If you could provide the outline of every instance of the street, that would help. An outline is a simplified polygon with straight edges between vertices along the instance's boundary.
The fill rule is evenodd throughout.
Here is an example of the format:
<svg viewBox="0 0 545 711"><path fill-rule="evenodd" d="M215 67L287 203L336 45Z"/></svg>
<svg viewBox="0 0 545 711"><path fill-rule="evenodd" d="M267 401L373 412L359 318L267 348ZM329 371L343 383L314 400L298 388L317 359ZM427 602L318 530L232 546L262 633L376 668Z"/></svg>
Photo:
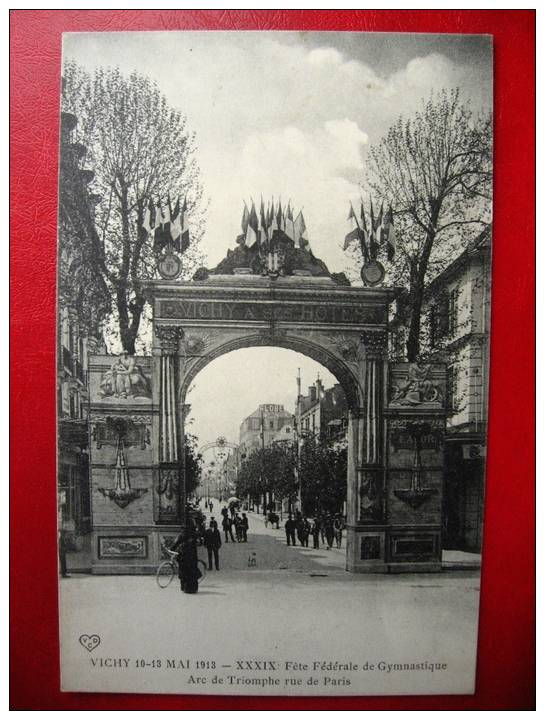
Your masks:
<svg viewBox="0 0 545 711"><path fill-rule="evenodd" d="M221 506L217 500L213 500L214 509L211 514L203 509L208 523L212 515L218 523L222 538L222 546L220 550L220 567L224 570L241 570L249 568L248 562L255 552L256 568L260 570L275 570L328 572L343 572L345 565L345 539L340 549L327 550L326 546L320 540L320 550L312 549L312 537L310 537L308 549L301 547L298 541L295 547L287 547L284 526L287 515L279 523L279 530L270 524L265 528L263 516L246 511L249 522L248 543L225 543L225 536L221 528ZM206 560L206 549L200 548L199 556Z"/></svg>
<svg viewBox="0 0 545 711"><path fill-rule="evenodd" d="M250 514L249 543L222 543L219 572L209 571L196 596L182 594L176 578L167 589L159 589L153 576L105 576L75 575L60 582L63 671L67 690L156 691L171 693L284 694L290 678L298 679L288 693L308 694L327 693L416 693L425 680L427 692L447 693L464 686L470 693L473 681L479 590L479 572L452 571L439 574L355 575L344 571L345 549L331 551L286 547L284 531L264 527L261 516ZM377 665L394 662L419 664L424 661L447 665L442 672L388 672ZM360 672L317 674L317 685L310 681L314 664L332 662L360 664ZM235 672L244 660L270 660L274 669L265 675L257 669ZM99 635L101 645L91 652L79 643L80 635ZM287 673L285 663L290 660L302 665L302 673ZM256 567L248 567L248 560L255 552ZM217 504L212 514L218 521L221 517ZM206 551L200 548L199 557L206 558Z"/></svg>

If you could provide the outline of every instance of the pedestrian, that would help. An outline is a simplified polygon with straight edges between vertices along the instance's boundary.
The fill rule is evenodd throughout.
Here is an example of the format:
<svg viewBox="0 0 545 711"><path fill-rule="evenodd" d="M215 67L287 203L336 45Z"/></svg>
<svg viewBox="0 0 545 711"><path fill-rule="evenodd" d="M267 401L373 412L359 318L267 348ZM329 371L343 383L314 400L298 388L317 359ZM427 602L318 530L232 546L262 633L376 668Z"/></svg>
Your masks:
<svg viewBox="0 0 545 711"><path fill-rule="evenodd" d="M191 527L188 526L183 528L172 547L173 551L178 551L178 570L181 589L184 593L193 594L198 592L198 581L202 574L198 568L197 545L195 534Z"/></svg>
<svg viewBox="0 0 545 711"><path fill-rule="evenodd" d="M227 507L224 506L221 510L221 514L223 518L224 517L228 514L228 510Z"/></svg>
<svg viewBox="0 0 545 711"><path fill-rule="evenodd" d="M327 548L328 550L332 548L334 539L334 531L333 520L331 515L327 515L325 519L324 526L324 532L327 544Z"/></svg>
<svg viewBox="0 0 545 711"><path fill-rule="evenodd" d="M233 519L233 524L235 528L236 539L238 543L243 541L242 518L236 513Z"/></svg>
<svg viewBox="0 0 545 711"><path fill-rule="evenodd" d="M247 542L247 535L249 528L249 522L246 513L243 513L242 516L241 523L242 521L243 542Z"/></svg>
<svg viewBox="0 0 545 711"><path fill-rule="evenodd" d="M313 523L311 528L311 532L313 539L313 549L319 549L320 545L320 537L321 527L320 518L316 517Z"/></svg>
<svg viewBox="0 0 545 711"><path fill-rule="evenodd" d="M217 522L213 519L210 521L209 528L205 531L204 544L207 550L208 556L208 569L212 571L212 559L214 559L215 569L219 572L219 550L222 546L220 533L217 526Z"/></svg>
<svg viewBox="0 0 545 711"><path fill-rule="evenodd" d="M228 543L228 537L230 536L232 542L236 542L233 536L232 527L232 521L227 514L223 518L222 522L222 526L225 536L225 542Z"/></svg>
<svg viewBox="0 0 545 711"><path fill-rule="evenodd" d="M60 567L60 571L61 577L65 578L70 577L67 572L67 560L66 555L67 551L66 532L62 527L59 531L58 546L59 557Z"/></svg>
<svg viewBox="0 0 545 711"><path fill-rule="evenodd" d="M297 538L301 546L304 546L304 523L303 519L299 517L299 518L296 519L295 523L295 527L297 535Z"/></svg>
<svg viewBox="0 0 545 711"><path fill-rule="evenodd" d="M311 528L310 524L306 516L303 519L301 527L301 545L308 548L310 530Z"/></svg>
<svg viewBox="0 0 545 711"><path fill-rule="evenodd" d="M341 516L337 515L335 518L333 523L335 539L337 548L341 548L342 542L344 524Z"/></svg>
<svg viewBox="0 0 545 711"><path fill-rule="evenodd" d="M285 524L285 529L287 542L287 546L293 545L294 546L296 545L295 536L296 524L292 517L290 513L287 520Z"/></svg>
<svg viewBox="0 0 545 711"><path fill-rule="evenodd" d="M209 508L211 514L213 510L213 503L210 499L209 504Z"/></svg>

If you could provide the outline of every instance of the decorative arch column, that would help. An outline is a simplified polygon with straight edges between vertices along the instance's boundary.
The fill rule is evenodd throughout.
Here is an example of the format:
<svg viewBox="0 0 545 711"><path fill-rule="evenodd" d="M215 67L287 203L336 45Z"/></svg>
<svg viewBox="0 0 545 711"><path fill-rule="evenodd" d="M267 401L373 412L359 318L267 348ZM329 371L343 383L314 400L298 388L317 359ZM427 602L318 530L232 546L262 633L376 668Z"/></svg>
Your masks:
<svg viewBox="0 0 545 711"><path fill-rule="evenodd" d="M385 551L385 488L383 406L387 335L384 330L366 330L361 333L358 363L358 371L363 398L363 406L350 409L348 428L348 491L347 514L347 569L353 572L386 572Z"/></svg>
<svg viewBox="0 0 545 711"><path fill-rule="evenodd" d="M156 324L154 331L155 376L154 381L157 385L155 389L154 397L157 406L156 427L156 459L158 463L156 493L155 519L157 524L183 524L185 516L185 487L183 414L178 398L180 375L179 343L185 333L180 326Z"/></svg>

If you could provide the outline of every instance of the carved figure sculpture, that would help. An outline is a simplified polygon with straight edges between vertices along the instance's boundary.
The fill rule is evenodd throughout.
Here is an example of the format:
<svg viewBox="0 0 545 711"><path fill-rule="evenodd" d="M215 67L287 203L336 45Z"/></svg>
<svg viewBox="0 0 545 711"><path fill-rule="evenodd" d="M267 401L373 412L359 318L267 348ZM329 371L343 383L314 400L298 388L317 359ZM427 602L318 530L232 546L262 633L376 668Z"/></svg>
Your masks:
<svg viewBox="0 0 545 711"><path fill-rule="evenodd" d="M99 394L103 397L107 397L111 396L119 398L135 397L140 396L147 397L151 397L151 391L150 384L143 372L141 367L136 364L136 358L125 351L123 351L118 359L104 375L99 388Z"/></svg>
<svg viewBox="0 0 545 711"><path fill-rule="evenodd" d="M415 363L408 364L408 371L407 380L393 386L392 398L397 404L408 405L417 405L423 403L436 402L440 402L441 398L440 390L433 384L429 377L431 368L431 364L426 367L421 367Z"/></svg>

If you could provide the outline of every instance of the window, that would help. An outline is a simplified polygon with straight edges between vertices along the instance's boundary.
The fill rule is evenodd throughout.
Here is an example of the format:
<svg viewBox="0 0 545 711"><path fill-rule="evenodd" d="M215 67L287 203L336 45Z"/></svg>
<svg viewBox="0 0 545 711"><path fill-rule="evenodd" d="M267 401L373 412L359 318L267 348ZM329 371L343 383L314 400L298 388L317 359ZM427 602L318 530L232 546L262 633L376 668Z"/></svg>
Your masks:
<svg viewBox="0 0 545 711"><path fill-rule="evenodd" d="M270 420L269 424L269 428L272 429L274 429L274 420Z"/></svg>
<svg viewBox="0 0 545 711"><path fill-rule="evenodd" d="M458 293L457 289L453 289L450 293L448 299L448 333L451 337L455 333L457 326L458 297Z"/></svg>
<svg viewBox="0 0 545 711"><path fill-rule="evenodd" d="M313 413L312 416L312 430L315 431L315 413Z"/></svg>
<svg viewBox="0 0 545 711"><path fill-rule="evenodd" d="M446 375L446 394L445 403L447 415L453 414L456 403L456 379L457 375L455 367L452 365L447 368Z"/></svg>

